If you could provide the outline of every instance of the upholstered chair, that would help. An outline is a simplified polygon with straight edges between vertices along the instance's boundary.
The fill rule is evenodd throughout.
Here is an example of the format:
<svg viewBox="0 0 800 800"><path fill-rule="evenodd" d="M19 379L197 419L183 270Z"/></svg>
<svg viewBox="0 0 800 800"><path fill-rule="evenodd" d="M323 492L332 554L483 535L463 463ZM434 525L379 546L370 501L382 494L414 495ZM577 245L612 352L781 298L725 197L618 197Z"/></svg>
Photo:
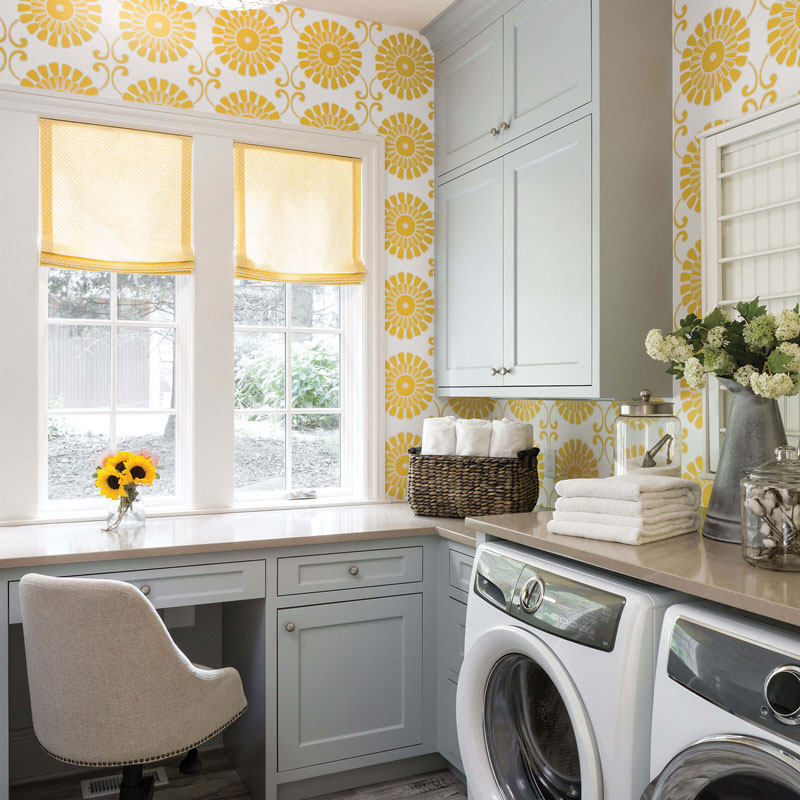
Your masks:
<svg viewBox="0 0 800 800"><path fill-rule="evenodd" d="M239 673L230 667L216 670L197 667L177 648L155 609L136 587L119 581L53 577L29 573L20 582L21 608L34 731L42 747L52 756L67 763L95 767L123 766L120 800L148 800L153 797L153 778L142 776L142 765L189 752L181 767L185 773L199 770L196 747L233 723L247 708Z"/></svg>

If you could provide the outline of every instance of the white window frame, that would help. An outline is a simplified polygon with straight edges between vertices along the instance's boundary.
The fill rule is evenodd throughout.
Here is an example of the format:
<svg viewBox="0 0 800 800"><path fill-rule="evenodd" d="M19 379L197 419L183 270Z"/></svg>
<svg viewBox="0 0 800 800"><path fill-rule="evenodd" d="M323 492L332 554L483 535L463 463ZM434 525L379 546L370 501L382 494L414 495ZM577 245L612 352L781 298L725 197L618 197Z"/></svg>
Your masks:
<svg viewBox="0 0 800 800"><path fill-rule="evenodd" d="M5 451L0 463L0 522L53 521L40 507L42 474L40 443L43 430L43 356L47 346L41 316L41 269L38 262L39 212L39 119L43 117L193 136L193 233L196 265L186 306L193 323L185 342L189 393L185 424L189 426L184 458L191 477L191 491L185 506L152 510L157 515L384 501L384 233L384 144L378 136L329 131L271 121L228 119L218 114L63 95L19 87L0 87L0 175L4 177L0 198L0 290L13 301L0 320L0 337L14 346L4 348L0 369L0 439ZM353 389L354 413L363 415L363 435L349 438L353 463L358 466L353 496L273 503L234 504L233 439L233 248L233 141L358 158L362 160L362 254L368 270L361 288L361 307L351 316L359 327L358 357L365 373ZM100 518L100 514L82 513L78 518ZM56 518L71 518L60 512Z"/></svg>
<svg viewBox="0 0 800 800"><path fill-rule="evenodd" d="M792 125L796 127L800 124L800 100L795 98L725 124L697 133L701 146L702 250L702 299L704 315L722 302L721 262L722 246L722 180L720 176L722 167L722 151L726 148ZM713 479L720 454L721 434L724 430L722 392L713 378L704 392L705 446L704 473ZM800 292L760 294L760 301L777 302L796 298ZM787 437L799 437L800 432L787 427ZM733 305L738 300L750 301L753 297L743 297L728 301L727 305Z"/></svg>

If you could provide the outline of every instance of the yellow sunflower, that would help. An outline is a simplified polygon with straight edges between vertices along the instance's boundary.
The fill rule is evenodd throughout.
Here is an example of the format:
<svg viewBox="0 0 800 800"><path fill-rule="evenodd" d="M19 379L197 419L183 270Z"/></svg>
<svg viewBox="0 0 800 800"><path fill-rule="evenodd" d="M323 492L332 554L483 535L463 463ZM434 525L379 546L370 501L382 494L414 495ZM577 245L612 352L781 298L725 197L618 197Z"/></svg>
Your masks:
<svg viewBox="0 0 800 800"><path fill-rule="evenodd" d="M720 99L725 92L729 91L741 74L741 68L746 64L749 47L749 29L742 14L737 9L725 8L711 11L689 36L682 54L679 68L681 89L688 101L700 105L707 105Z"/></svg>
<svg viewBox="0 0 800 800"><path fill-rule="evenodd" d="M698 141L695 137L689 143L682 159L680 170L680 186L682 197L690 209L699 213L701 209L700 186L700 150Z"/></svg>
<svg viewBox="0 0 800 800"><path fill-rule="evenodd" d="M151 62L165 63L177 60L185 56L195 43L196 23L186 4L180 0L123 0L120 12L120 30L123 40L127 42L131 50Z"/></svg>
<svg viewBox="0 0 800 800"><path fill-rule="evenodd" d="M433 320L433 296L427 283L414 274L401 272L387 279L385 287L385 303L386 329L390 334L402 339L417 336L427 329Z"/></svg>
<svg viewBox="0 0 800 800"><path fill-rule="evenodd" d="M485 419L490 416L494 408L494 402L491 398L469 397L464 397L460 398L452 398L448 401L452 410L458 418L471 419Z"/></svg>
<svg viewBox="0 0 800 800"><path fill-rule="evenodd" d="M19 20L27 29L30 34L52 46L66 48L79 45L90 40L98 30L101 19L101 4L88 0L21 0L17 7L20 14Z"/></svg>
<svg viewBox="0 0 800 800"><path fill-rule="evenodd" d="M386 409L391 415L401 419L410 418L422 412L429 404L433 396L433 375L429 365L418 356L411 353L401 353L387 360L385 366L386 394Z"/></svg>
<svg viewBox="0 0 800 800"><path fill-rule="evenodd" d="M680 393L681 407L681 412L686 415L689 424L693 424L698 429L703 429L703 392L685 390Z"/></svg>
<svg viewBox="0 0 800 800"><path fill-rule="evenodd" d="M193 104L184 90L167 80L151 77L130 85L127 90L122 96L122 100L181 108L191 108Z"/></svg>
<svg viewBox="0 0 800 800"><path fill-rule="evenodd" d="M97 95L98 91L89 78L79 70L64 64L51 63L28 71L21 81L21 86L40 89L64 91L77 94L92 95Z"/></svg>
<svg viewBox="0 0 800 800"><path fill-rule="evenodd" d="M772 4L767 25L768 34L767 38L770 54L775 57L779 64L787 66L800 66L800 0L784 0L784 2L777 2Z"/></svg>
<svg viewBox="0 0 800 800"><path fill-rule="evenodd" d="M599 476L598 462L591 450L583 441L576 439L569 439L557 452L557 480L577 478L594 478Z"/></svg>
<svg viewBox="0 0 800 800"><path fill-rule="evenodd" d="M420 176L428 170L433 162L433 138L428 128L422 121L410 114L402 112L384 120L376 132L385 138L386 168L391 174L400 178L409 179Z"/></svg>
<svg viewBox="0 0 800 800"><path fill-rule="evenodd" d="M539 412L543 405L542 401L526 399L509 400L508 406L511 413L519 420L525 422L531 421Z"/></svg>
<svg viewBox="0 0 800 800"><path fill-rule="evenodd" d="M362 62L362 55L356 39L350 31L338 22L330 19L324 19L310 24L304 28L298 42L298 61L305 74L310 80L326 89L338 89L353 83L360 73Z"/></svg>
<svg viewBox="0 0 800 800"><path fill-rule="evenodd" d="M596 401L580 400L556 400L555 406L562 418L569 424L580 424L590 417L598 405Z"/></svg>
<svg viewBox="0 0 800 800"><path fill-rule="evenodd" d="M410 194L401 192L386 199L386 249L390 254L403 258L411 258L419 256L427 250L433 241L433 216L428 206L420 199Z"/></svg>
<svg viewBox="0 0 800 800"><path fill-rule="evenodd" d="M703 457L699 456L686 466L682 478L691 480L700 485L702 493L701 500L702 507L707 508L709 504L711 493L713 486L713 482L703 476Z"/></svg>
<svg viewBox="0 0 800 800"><path fill-rule="evenodd" d="M407 33L399 33L388 37L381 42L376 53L376 73L384 88L392 94L404 100L411 100L419 97L428 92L433 85L434 71L432 54L421 40Z"/></svg>
<svg viewBox="0 0 800 800"><path fill-rule="evenodd" d="M274 68L279 61L283 47L283 41L275 21L262 8L253 10L233 11L223 10L217 15L212 30L212 44L222 63L241 75L256 76Z"/></svg>
<svg viewBox="0 0 800 800"><path fill-rule="evenodd" d="M149 458L141 454L135 454L126 459L124 463L125 468L132 482L136 484L151 485L157 476L157 469Z"/></svg>
<svg viewBox="0 0 800 800"><path fill-rule="evenodd" d="M104 468L98 468L95 484L100 490L101 495L112 500L117 500L121 497L127 497L127 492L125 487L130 484L129 476L119 473L112 465Z"/></svg>
<svg viewBox="0 0 800 800"><path fill-rule="evenodd" d="M126 468L125 462L135 454L128 451L119 451L116 453L110 454L105 457L101 464L101 469L112 469L121 474L125 472Z"/></svg>
<svg viewBox="0 0 800 800"><path fill-rule="evenodd" d="M346 131L358 131L359 127L353 115L344 108L334 103L324 102L306 110L300 120L301 124L323 129Z"/></svg>
<svg viewBox="0 0 800 800"><path fill-rule="evenodd" d="M682 265L680 276L680 293L682 303L688 313L701 314L702 304L702 275L701 252L701 242L699 239L693 248L689 249Z"/></svg>
<svg viewBox="0 0 800 800"><path fill-rule="evenodd" d="M396 435L387 440L385 444L385 486L386 494L397 499L403 499L405 495L409 468L409 448L421 446L421 438L415 434L403 432Z"/></svg>
<svg viewBox="0 0 800 800"><path fill-rule="evenodd" d="M266 120L279 118L279 114L273 103L263 96L251 90L242 90L231 93L221 98L215 108L216 112L247 118Z"/></svg>

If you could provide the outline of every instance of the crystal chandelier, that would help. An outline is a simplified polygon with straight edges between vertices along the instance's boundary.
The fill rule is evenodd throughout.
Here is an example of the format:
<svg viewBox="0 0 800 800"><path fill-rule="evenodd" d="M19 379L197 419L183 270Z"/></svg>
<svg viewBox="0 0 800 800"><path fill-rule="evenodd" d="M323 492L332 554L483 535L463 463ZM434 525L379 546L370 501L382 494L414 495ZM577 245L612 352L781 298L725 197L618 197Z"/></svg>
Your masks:
<svg viewBox="0 0 800 800"><path fill-rule="evenodd" d="M262 9L267 10L278 4L282 0L186 0L189 4L214 9L219 9L237 11L255 9Z"/></svg>

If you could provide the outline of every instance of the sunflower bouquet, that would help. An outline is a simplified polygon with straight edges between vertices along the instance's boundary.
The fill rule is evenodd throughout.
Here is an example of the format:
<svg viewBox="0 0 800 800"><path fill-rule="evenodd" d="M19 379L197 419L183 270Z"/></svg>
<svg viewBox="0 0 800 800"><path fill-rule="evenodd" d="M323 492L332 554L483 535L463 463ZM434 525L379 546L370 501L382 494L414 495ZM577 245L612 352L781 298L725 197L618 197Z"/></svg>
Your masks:
<svg viewBox="0 0 800 800"><path fill-rule="evenodd" d="M117 508L109 514L105 531L117 530L134 508L134 504L139 500L140 486L151 486L154 481L160 477L157 470L158 457L150 452L142 451L135 453L124 451L118 452L104 456L96 468L95 485L99 488L101 495L118 503Z"/></svg>

